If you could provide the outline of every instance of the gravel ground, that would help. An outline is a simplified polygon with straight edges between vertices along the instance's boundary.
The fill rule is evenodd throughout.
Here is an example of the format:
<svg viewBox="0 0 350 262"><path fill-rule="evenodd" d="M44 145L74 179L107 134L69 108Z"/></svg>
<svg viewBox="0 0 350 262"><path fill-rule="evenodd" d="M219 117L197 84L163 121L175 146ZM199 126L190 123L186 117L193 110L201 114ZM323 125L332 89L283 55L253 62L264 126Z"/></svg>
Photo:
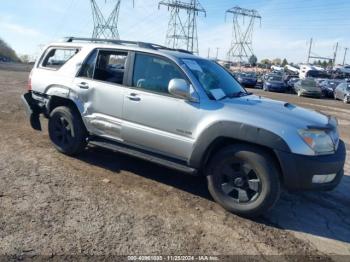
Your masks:
<svg viewBox="0 0 350 262"><path fill-rule="evenodd" d="M205 179L186 175L133 158L98 148L90 148L78 157L72 158L58 153L50 144L46 130L42 133L32 130L26 120L19 96L25 91L28 72L0 71L0 242L0 254L17 256L47 256L54 258L63 255L193 255L261 255L267 260L274 260L279 255L278 260L295 260L301 256L307 260L323 260L344 258L335 255L350 255L350 167L347 159L346 175L339 187L332 192L284 193L276 207L263 217L254 221L241 218L227 212L212 200L207 191ZM265 93L259 90L251 90L259 94L288 101L335 115L340 121L342 136L350 149L350 106L331 100L320 100L296 97L292 95Z"/></svg>

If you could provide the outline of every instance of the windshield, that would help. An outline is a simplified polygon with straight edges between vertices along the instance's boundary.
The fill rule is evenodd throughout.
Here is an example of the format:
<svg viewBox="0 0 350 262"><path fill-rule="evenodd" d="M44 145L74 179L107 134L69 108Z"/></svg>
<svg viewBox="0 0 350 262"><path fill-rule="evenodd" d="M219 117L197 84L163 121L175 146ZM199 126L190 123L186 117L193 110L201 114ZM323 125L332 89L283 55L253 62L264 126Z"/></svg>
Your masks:
<svg viewBox="0 0 350 262"><path fill-rule="evenodd" d="M326 72L322 71L314 70L310 70L306 73L306 77L312 77L325 78L329 78L329 77Z"/></svg>
<svg viewBox="0 0 350 262"><path fill-rule="evenodd" d="M314 87L316 87L316 82L312 80L302 80L301 83L303 86Z"/></svg>
<svg viewBox="0 0 350 262"><path fill-rule="evenodd" d="M226 96L229 97L236 96L240 94L248 94L240 85L231 74L222 67L216 63L212 61L201 59L182 59L182 60L200 83L210 98L219 99ZM218 94L222 94L222 96L218 98Z"/></svg>
<svg viewBox="0 0 350 262"><path fill-rule="evenodd" d="M256 77L256 74L254 73L245 73L245 77L249 77L254 78Z"/></svg>
<svg viewBox="0 0 350 262"><path fill-rule="evenodd" d="M268 81L282 81L282 77L278 76L269 76L268 79Z"/></svg>

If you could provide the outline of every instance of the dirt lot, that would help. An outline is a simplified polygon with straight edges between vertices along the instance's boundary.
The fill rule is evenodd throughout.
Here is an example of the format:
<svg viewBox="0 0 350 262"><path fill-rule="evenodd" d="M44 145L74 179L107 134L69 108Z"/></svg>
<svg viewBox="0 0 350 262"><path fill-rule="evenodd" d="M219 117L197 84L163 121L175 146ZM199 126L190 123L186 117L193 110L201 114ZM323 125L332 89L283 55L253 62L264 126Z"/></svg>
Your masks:
<svg viewBox="0 0 350 262"><path fill-rule="evenodd" d="M42 133L31 130L26 120L20 101L20 94L24 93L28 72L0 71L0 254L10 255L47 256L86 254L103 255L167 254L182 255L186 254L235 255L264 255L266 260L273 260L275 255L283 255L284 260L295 260L297 255L309 259L342 259L335 254L350 255L350 162L348 157L345 176L340 186L332 192L283 193L277 206L263 217L255 221L240 218L225 211L211 199L207 191L205 179L189 176L136 159L101 149L91 148L76 159L57 153L50 144L46 130ZM340 101L299 98L293 95L265 93L258 90L251 90L262 95L287 101L334 115L339 118L342 137L350 149L350 105L345 105Z"/></svg>

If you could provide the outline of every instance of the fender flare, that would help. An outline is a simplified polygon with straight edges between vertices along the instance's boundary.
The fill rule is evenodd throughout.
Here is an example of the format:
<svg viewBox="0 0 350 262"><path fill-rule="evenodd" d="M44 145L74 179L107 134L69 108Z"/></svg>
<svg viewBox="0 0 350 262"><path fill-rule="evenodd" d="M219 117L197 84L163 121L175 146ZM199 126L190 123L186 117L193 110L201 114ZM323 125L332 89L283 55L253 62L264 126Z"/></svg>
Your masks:
<svg viewBox="0 0 350 262"><path fill-rule="evenodd" d="M83 114L85 110L84 111L84 106L83 101L80 100L76 92L70 88L63 85L51 85L46 89L45 94L48 98L48 100L46 106L47 110L50 111L52 100L56 97L69 100L70 101L75 104L75 105L80 113Z"/></svg>
<svg viewBox="0 0 350 262"><path fill-rule="evenodd" d="M195 143L191 156L189 160L189 165L196 168L200 169L206 156L207 151L216 139L221 138L227 138L258 145L270 148L287 152L291 152L289 147L285 141L281 137L274 133L265 129L250 125L242 123L227 121L221 121L213 124L204 130Z"/></svg>

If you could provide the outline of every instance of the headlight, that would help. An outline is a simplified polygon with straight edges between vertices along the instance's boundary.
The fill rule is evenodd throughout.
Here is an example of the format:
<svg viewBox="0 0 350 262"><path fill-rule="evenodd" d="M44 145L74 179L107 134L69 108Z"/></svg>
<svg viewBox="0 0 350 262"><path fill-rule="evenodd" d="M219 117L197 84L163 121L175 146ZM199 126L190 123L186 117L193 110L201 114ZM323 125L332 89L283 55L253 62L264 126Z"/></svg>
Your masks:
<svg viewBox="0 0 350 262"><path fill-rule="evenodd" d="M334 144L332 139L326 132L322 130L310 129L302 129L297 131L303 140L315 153L316 154L321 154L334 153L335 149Z"/></svg>

